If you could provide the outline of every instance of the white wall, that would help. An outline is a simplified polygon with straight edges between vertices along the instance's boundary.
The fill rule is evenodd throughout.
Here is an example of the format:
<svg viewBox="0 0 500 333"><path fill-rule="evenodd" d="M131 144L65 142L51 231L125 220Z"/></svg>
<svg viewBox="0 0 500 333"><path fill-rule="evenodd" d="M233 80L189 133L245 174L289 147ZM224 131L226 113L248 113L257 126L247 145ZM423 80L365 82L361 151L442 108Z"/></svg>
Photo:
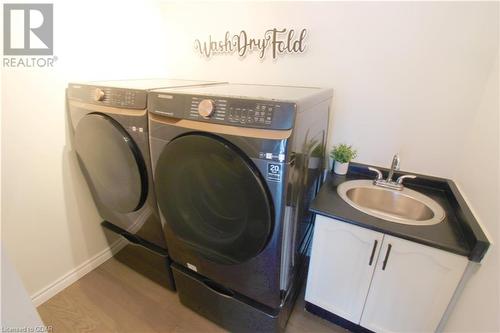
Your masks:
<svg viewBox="0 0 500 333"><path fill-rule="evenodd" d="M495 234L495 225L483 203L482 194L473 190L474 178L461 171L467 168L462 149L476 136L487 142L486 131L471 129L472 120L489 123L490 116L483 116L478 105L485 98L483 92L498 50L498 3L431 2L299 3L190 3L116 2L60 1L55 3L55 53L59 58L54 69L2 69L2 238L30 293L34 294L107 246L98 225L99 219L66 144L63 90L69 80L168 76L173 77L263 83L328 86L335 89L334 111L330 143L349 142L359 149L359 161L386 166L396 151L401 152L403 169L458 179L482 221ZM273 27L308 28L307 54L286 56L274 61L268 58L261 62L253 54L242 60L234 56L217 56L207 61L193 50L194 38L206 39L209 34L221 36L228 30L235 32L243 29L256 36ZM490 316L483 326L478 304L487 296L492 313L500 313L492 294L485 295L487 284L493 282L498 257L491 255L472 281L449 324L450 331L461 328L487 331L496 327ZM468 318L470 309L476 310L474 319Z"/></svg>
<svg viewBox="0 0 500 333"><path fill-rule="evenodd" d="M68 81L85 80L139 78L166 76L165 65L166 58L165 45L156 45L155 37L163 30L161 17L156 3L146 1L136 2L112 1L101 2L81 1L56 1L54 5L55 27L54 52L58 59L54 68L26 69L2 68L2 239L29 293L35 296L52 283L106 248L107 243L99 225L100 220L74 159L67 140L64 97Z"/></svg>
<svg viewBox="0 0 500 333"><path fill-rule="evenodd" d="M227 3L168 3L163 6L168 32L161 40L171 48L172 56L168 58L168 71L177 77L264 83L272 83L325 86L335 88L333 124L331 142L345 141L359 148L358 161L387 166L396 152L401 152L403 169L429 174L451 177L460 155L464 134L467 130L498 47L498 3L418 2L319 2ZM196 53L193 48L195 38L208 39L208 33L221 39L227 29L237 34L242 29L260 38L266 29L275 27L308 28L307 54L286 56L274 62L270 58L260 62L255 54L242 59L232 56L217 56L207 61Z"/></svg>
<svg viewBox="0 0 500 333"><path fill-rule="evenodd" d="M446 330L454 332L470 332L479 330L493 332L500 332L500 326L500 228L498 224L500 220L499 207L500 199L499 188L500 184L499 171L500 160L499 115L499 59L497 54L497 60L492 69L481 99L466 136L455 177L457 182L473 209L475 215L487 230L490 238L494 243L480 266L467 283L459 301L449 319Z"/></svg>

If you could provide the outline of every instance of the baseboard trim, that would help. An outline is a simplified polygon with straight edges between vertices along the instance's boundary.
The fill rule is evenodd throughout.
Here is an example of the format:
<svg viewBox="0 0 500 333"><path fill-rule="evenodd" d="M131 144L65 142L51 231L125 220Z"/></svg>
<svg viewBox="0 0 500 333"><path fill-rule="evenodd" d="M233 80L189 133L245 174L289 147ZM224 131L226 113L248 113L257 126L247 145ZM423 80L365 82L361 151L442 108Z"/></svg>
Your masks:
<svg viewBox="0 0 500 333"><path fill-rule="evenodd" d="M114 242L108 247L91 258L87 260L66 274L47 286L32 295L31 299L36 308L63 290L100 265L112 257L116 253L122 249L128 242L124 239L120 237L119 239Z"/></svg>

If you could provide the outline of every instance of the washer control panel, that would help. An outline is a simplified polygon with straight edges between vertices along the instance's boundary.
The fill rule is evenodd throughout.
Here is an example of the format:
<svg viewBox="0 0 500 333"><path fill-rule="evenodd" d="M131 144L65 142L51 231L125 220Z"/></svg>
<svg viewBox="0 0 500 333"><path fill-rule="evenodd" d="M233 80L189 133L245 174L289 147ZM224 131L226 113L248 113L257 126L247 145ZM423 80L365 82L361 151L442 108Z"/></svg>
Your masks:
<svg viewBox="0 0 500 333"><path fill-rule="evenodd" d="M113 107L136 109L146 109L147 92L141 90L117 88L95 86L74 84L70 84L68 90L68 97L72 99L81 101L82 102Z"/></svg>
<svg viewBox="0 0 500 333"><path fill-rule="evenodd" d="M253 107L249 107L244 105L239 106L237 105L230 107L229 112L229 122L245 124L249 125L262 126L266 127L271 125L273 117L275 110L280 108L280 104L274 105L276 104L256 103Z"/></svg>
<svg viewBox="0 0 500 333"><path fill-rule="evenodd" d="M149 94L150 102L150 112L165 116L215 123L237 126L258 128L275 129L288 129L292 128L295 117L295 104L286 102L269 101L231 98L210 96L199 96L175 94L158 93L154 92Z"/></svg>

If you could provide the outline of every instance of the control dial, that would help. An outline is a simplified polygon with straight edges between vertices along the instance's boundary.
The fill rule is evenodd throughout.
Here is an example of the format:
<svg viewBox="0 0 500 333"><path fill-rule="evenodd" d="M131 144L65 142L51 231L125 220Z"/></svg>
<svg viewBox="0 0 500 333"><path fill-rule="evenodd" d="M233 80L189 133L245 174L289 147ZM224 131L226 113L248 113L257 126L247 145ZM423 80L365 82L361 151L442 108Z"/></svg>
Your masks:
<svg viewBox="0 0 500 333"><path fill-rule="evenodd" d="M201 101L198 106L198 113L202 116L206 118L210 117L213 113L215 110L215 103L213 100L207 99L205 99Z"/></svg>
<svg viewBox="0 0 500 333"><path fill-rule="evenodd" d="M99 88L96 88L94 94L94 100L97 101L103 101L105 96L105 94L103 90Z"/></svg>

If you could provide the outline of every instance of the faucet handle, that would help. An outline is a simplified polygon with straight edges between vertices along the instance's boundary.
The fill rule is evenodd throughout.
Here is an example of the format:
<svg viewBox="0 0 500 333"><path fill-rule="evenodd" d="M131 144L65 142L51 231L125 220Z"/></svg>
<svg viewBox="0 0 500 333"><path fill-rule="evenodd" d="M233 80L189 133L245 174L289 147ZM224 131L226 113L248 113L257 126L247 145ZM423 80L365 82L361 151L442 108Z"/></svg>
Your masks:
<svg viewBox="0 0 500 333"><path fill-rule="evenodd" d="M376 180L380 180L384 177L383 176L381 171L377 169L372 167L368 167L368 171L369 170L377 173L377 177Z"/></svg>
<svg viewBox="0 0 500 333"><path fill-rule="evenodd" d="M410 179L414 179L418 177L414 175L403 175L399 177L398 178L396 182L398 184L402 184L404 179L408 178Z"/></svg>

